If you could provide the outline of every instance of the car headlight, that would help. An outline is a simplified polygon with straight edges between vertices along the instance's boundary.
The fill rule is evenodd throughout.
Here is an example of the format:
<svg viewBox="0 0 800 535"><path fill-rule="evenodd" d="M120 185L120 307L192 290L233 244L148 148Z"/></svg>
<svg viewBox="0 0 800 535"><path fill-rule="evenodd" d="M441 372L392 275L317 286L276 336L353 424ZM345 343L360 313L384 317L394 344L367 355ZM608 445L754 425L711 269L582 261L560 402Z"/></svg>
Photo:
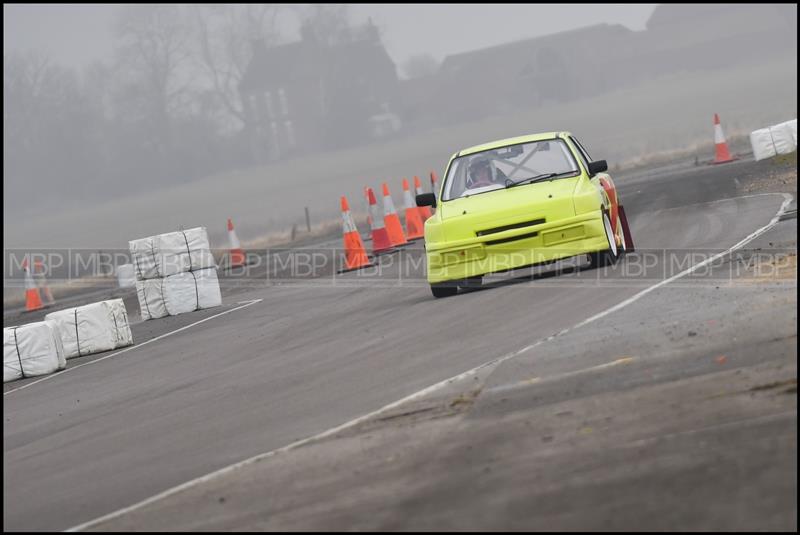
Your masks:
<svg viewBox="0 0 800 535"><path fill-rule="evenodd" d="M603 202L602 196L597 187L587 180L580 180L573 194L573 202L576 216L578 215L597 210L602 206Z"/></svg>
<svg viewBox="0 0 800 535"><path fill-rule="evenodd" d="M432 243L437 243L445 241L444 230L444 226L441 221L434 215L426 220L424 226L424 230L425 242L429 244Z"/></svg>

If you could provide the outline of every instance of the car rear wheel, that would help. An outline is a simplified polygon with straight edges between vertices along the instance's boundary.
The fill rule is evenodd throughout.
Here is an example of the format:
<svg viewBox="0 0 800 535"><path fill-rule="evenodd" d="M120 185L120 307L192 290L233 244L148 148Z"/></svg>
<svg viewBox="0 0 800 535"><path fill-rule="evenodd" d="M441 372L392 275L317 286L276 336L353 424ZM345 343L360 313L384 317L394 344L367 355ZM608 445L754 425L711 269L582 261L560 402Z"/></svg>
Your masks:
<svg viewBox="0 0 800 535"><path fill-rule="evenodd" d="M430 284L432 294L436 298L440 298L452 296L456 294L458 290L458 286L453 282L444 282L446 283Z"/></svg>
<svg viewBox="0 0 800 535"><path fill-rule="evenodd" d="M592 267L602 267L614 264L617 261L619 252L616 245L616 239L613 232L608 215L604 210L603 212L603 220L607 241L609 245L609 248L603 251L589 253L589 259Z"/></svg>

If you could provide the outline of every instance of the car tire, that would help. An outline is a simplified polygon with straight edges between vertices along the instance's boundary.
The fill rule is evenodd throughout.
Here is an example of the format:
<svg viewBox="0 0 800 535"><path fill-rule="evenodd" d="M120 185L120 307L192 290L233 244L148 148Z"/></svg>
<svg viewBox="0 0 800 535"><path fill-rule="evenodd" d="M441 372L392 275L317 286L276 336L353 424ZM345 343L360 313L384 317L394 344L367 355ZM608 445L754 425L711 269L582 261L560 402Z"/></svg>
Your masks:
<svg viewBox="0 0 800 535"><path fill-rule="evenodd" d="M619 252L617 248L614 234L611 228L609 217L605 210L603 210L603 220L607 241L609 245L608 249L591 253L588 254L590 262L592 268L609 266L614 264L619 259Z"/></svg>
<svg viewBox="0 0 800 535"><path fill-rule="evenodd" d="M625 237L625 233L622 226L622 220L618 215L617 222L617 227L619 231L621 244L618 251L618 259L624 256L627 252L627 245Z"/></svg>
<svg viewBox="0 0 800 535"><path fill-rule="evenodd" d="M431 284L430 286L432 294L436 298L450 297L456 294L458 290L458 286L452 282L444 282L446 283Z"/></svg>
<svg viewBox="0 0 800 535"><path fill-rule="evenodd" d="M482 276L477 276L473 277L470 277L459 282L458 287L468 290L477 289L481 288L482 284Z"/></svg>

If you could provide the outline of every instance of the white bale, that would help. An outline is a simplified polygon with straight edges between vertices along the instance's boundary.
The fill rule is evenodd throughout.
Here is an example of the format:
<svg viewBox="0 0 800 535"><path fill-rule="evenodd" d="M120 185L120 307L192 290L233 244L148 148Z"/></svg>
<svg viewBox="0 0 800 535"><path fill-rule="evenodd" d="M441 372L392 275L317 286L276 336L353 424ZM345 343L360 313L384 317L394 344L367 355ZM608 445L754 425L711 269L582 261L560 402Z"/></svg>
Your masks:
<svg viewBox="0 0 800 535"><path fill-rule="evenodd" d="M66 366L66 354L57 324L51 320L46 320L45 318L44 322L50 327L52 333L55 346L56 350L59 360L59 369L64 369Z"/></svg>
<svg viewBox="0 0 800 535"><path fill-rule="evenodd" d="M213 307L221 305L221 297L216 269L212 268L196 271L180 273L161 279L140 280L136 282L137 294L143 320L154 319Z"/></svg>
<svg viewBox="0 0 800 535"><path fill-rule="evenodd" d="M756 161L773 157L780 154L789 154L797 150L796 124L796 120L788 121L776 125L751 132L750 137L752 150Z"/></svg>
<svg viewBox="0 0 800 535"><path fill-rule="evenodd" d="M762 128L754 131L750 133L750 137L751 145L755 160L758 161L769 158L774 157L777 153L773 138L769 128Z"/></svg>
<svg viewBox="0 0 800 535"><path fill-rule="evenodd" d="M205 227L198 227L190 229L129 241L129 245L137 280L155 279L169 276L179 273L217 267L211 251Z"/></svg>
<svg viewBox="0 0 800 535"><path fill-rule="evenodd" d="M66 358L71 358L106 351L133 344L133 339L129 324L126 310L122 299L114 299L54 312L46 315L45 319L55 324L63 345Z"/></svg>
<svg viewBox="0 0 800 535"><path fill-rule="evenodd" d="M164 285L167 278L154 279L136 280L136 286L137 296L140 309L141 317L143 321L165 317L169 315L164 298Z"/></svg>
<svg viewBox="0 0 800 535"><path fill-rule="evenodd" d="M114 348L126 347L134 343L126 308L123 299L119 298L105 301L110 306L113 319L115 323L117 342Z"/></svg>
<svg viewBox="0 0 800 535"><path fill-rule="evenodd" d="M775 125L770 128L775 144L777 154L788 154L793 152L797 149L796 132L796 120L788 121Z"/></svg>
<svg viewBox="0 0 800 535"><path fill-rule="evenodd" d="M136 280L136 275L135 270L133 264L124 264L117 267L117 275L119 287L122 288L134 287Z"/></svg>
<svg viewBox="0 0 800 535"><path fill-rule="evenodd" d="M797 150L797 144L792 136L792 128L786 123L781 123L774 126L770 126L769 129L772 134L772 138L775 144L775 151L779 154L790 154Z"/></svg>
<svg viewBox="0 0 800 535"><path fill-rule="evenodd" d="M4 383L18 379L49 374L66 367L66 362L59 336L51 323L46 321L41 321L20 326L4 328Z"/></svg>

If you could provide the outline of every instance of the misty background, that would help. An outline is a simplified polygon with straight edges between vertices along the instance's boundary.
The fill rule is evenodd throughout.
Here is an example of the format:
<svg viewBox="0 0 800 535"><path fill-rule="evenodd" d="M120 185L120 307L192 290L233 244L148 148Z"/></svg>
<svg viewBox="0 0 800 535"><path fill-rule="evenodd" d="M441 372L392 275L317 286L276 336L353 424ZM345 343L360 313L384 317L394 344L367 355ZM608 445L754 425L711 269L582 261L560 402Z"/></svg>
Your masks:
<svg viewBox="0 0 800 535"><path fill-rule="evenodd" d="M309 207L315 223L337 218L339 195L346 194L361 209L361 188L388 180L398 202L401 178L442 171L450 155L467 145L539 131L572 130L593 154L616 166L660 152L684 149L714 140L710 117L719 112L729 137L797 116L797 5L740 4L730 5L303 5L4 5L4 240L7 247L126 247L128 239L199 225L208 226L210 238L224 240L226 217L233 217L243 242L252 242L302 221L304 207Z"/></svg>

